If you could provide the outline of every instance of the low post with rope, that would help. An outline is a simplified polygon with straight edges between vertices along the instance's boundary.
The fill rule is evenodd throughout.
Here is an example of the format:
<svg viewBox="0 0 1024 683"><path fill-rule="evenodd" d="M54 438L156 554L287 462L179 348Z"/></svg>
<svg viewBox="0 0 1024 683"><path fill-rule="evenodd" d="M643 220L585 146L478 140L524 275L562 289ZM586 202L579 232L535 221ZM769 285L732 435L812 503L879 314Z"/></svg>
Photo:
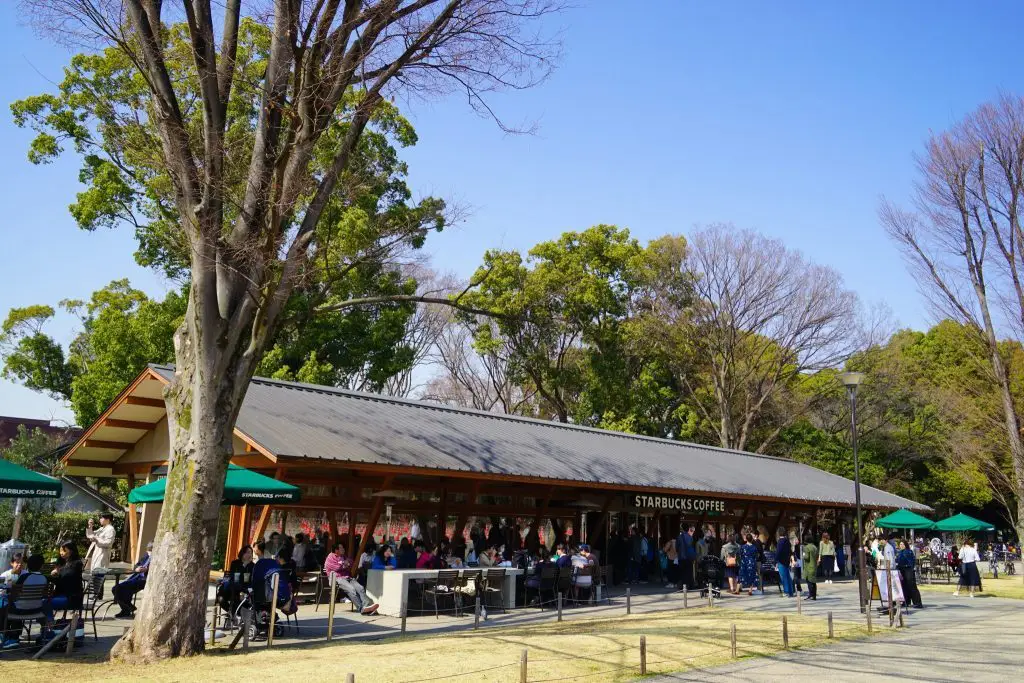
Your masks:
<svg viewBox="0 0 1024 683"><path fill-rule="evenodd" d="M782 616L782 624L783 646L784 649L789 649L789 642L788 621L786 616Z"/></svg>
<svg viewBox="0 0 1024 683"><path fill-rule="evenodd" d="M640 672L641 676L646 675L647 671L646 662L646 656L647 652L646 647L646 637L643 635L641 635L640 640Z"/></svg>
<svg viewBox="0 0 1024 683"><path fill-rule="evenodd" d="M478 629L479 625L481 610L481 603L479 595L475 596L474 615L474 630ZM403 620L403 632L404 630L404 618ZM559 605L560 608L560 602Z"/></svg>
<svg viewBox="0 0 1024 683"><path fill-rule="evenodd" d="M683 588L683 605L684 609L688 609L688 588L684 583Z"/></svg>
<svg viewBox="0 0 1024 683"><path fill-rule="evenodd" d="M557 621L560 622L563 620L563 594L560 590L557 594ZM628 607L627 612L628 614Z"/></svg>
<svg viewBox="0 0 1024 683"><path fill-rule="evenodd" d="M520 666L520 683L527 683L528 671L528 653L526 649L523 649L521 653Z"/></svg>
<svg viewBox="0 0 1024 683"><path fill-rule="evenodd" d="M833 614L830 610L827 615L828 625L828 638L831 639L834 637L833 622Z"/></svg>
<svg viewBox="0 0 1024 683"><path fill-rule="evenodd" d="M731 624L730 634L731 642L731 657L736 659L737 655L737 633L735 624Z"/></svg>
<svg viewBox="0 0 1024 683"><path fill-rule="evenodd" d="M326 641L331 641L333 637L335 612L336 610L336 590L337 574L334 572L330 572L330 590L328 611L327 630Z"/></svg>
<svg viewBox="0 0 1024 683"><path fill-rule="evenodd" d="M279 591L279 584L280 572L274 572L272 579L272 598L268 625L267 640L267 648L271 648L273 645L274 632L276 624L276 609Z"/></svg>
<svg viewBox="0 0 1024 683"><path fill-rule="evenodd" d="M626 589L626 614L629 615L631 614L631 590L628 586Z"/></svg>

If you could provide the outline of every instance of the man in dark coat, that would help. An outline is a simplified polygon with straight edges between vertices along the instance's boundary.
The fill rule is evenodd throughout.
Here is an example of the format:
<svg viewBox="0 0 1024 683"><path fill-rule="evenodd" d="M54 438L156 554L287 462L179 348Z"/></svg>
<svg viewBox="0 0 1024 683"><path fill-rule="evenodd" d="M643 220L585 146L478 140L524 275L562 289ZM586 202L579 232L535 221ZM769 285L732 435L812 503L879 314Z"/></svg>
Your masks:
<svg viewBox="0 0 1024 683"><path fill-rule="evenodd" d="M776 566L779 574L780 584L785 595L789 597L795 597L794 586L790 566L793 556L792 546L785 529L780 529L778 533L778 539L776 553Z"/></svg>

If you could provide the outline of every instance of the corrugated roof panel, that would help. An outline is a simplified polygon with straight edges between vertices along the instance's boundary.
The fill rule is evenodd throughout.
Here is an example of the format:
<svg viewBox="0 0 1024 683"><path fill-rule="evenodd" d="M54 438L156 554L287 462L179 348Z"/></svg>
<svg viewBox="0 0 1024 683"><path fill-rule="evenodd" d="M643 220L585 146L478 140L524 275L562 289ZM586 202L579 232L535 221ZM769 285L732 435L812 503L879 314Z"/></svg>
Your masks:
<svg viewBox="0 0 1024 683"><path fill-rule="evenodd" d="M237 425L240 430L276 455L554 479L747 496L761 496L826 503L853 504L854 482L794 461L707 446L462 409L312 385L255 378L250 386ZM861 498L866 506L928 510L926 505L863 485ZM169 376L174 370L164 367L153 368Z"/></svg>

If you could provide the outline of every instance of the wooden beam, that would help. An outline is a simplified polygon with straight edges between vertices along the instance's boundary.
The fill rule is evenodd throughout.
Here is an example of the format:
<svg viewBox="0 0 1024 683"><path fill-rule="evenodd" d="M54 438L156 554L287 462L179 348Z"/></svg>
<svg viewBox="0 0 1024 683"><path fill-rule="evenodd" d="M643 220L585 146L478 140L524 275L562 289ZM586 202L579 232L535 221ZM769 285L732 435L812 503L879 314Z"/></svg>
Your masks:
<svg viewBox="0 0 1024 683"><path fill-rule="evenodd" d="M135 396L127 396L123 402L127 405L131 405L158 408L166 408L165 400Z"/></svg>
<svg viewBox="0 0 1024 683"><path fill-rule="evenodd" d="M459 512L456 523L455 532L465 539L464 529L471 512ZM473 483L472 489L467 495L467 505L471 508L475 506L482 482L478 480Z"/></svg>
<svg viewBox="0 0 1024 683"><path fill-rule="evenodd" d="M384 497L378 497L375 501L365 532L362 535L359 546L356 553L351 557L356 558L361 557L365 549L368 538L372 535L379 518L384 505ZM385 490L389 488L393 480L393 476L386 476L379 490Z"/></svg>
<svg viewBox="0 0 1024 683"><path fill-rule="evenodd" d="M83 447L86 448L91 448L115 450L127 450L132 448L136 444L133 442L121 442L89 439L84 442Z"/></svg>
<svg viewBox="0 0 1024 683"><path fill-rule="evenodd" d="M266 531L269 521L271 509L271 505L265 505L262 510L258 519L257 526L253 533L251 544L254 545L262 538Z"/></svg>
<svg viewBox="0 0 1024 683"><path fill-rule="evenodd" d="M114 469L116 461L101 461L76 459L65 462L65 464L70 467L84 467L108 469Z"/></svg>
<svg viewBox="0 0 1024 683"><path fill-rule="evenodd" d="M224 570L228 571L231 561L236 557L239 548L234 547L238 544L239 534L239 527L238 518L239 506L231 505L229 508L229 518L227 535L224 558Z"/></svg>
<svg viewBox="0 0 1024 683"><path fill-rule="evenodd" d="M128 507L129 521L129 534L130 554L132 564L138 561L138 542L139 534L136 507L135 503L130 503ZM135 481L134 474L130 473L127 480L129 492L135 487Z"/></svg>
<svg viewBox="0 0 1024 683"><path fill-rule="evenodd" d="M101 426L106 427L137 430L144 431L148 431L156 427L159 422L155 423L109 418L104 418L101 423Z"/></svg>
<svg viewBox="0 0 1024 683"><path fill-rule="evenodd" d="M440 497L438 514L439 520L439 534L438 541L442 538L447 538L448 491L447 487L442 487Z"/></svg>
<svg viewBox="0 0 1024 683"><path fill-rule="evenodd" d="M355 548L356 514L355 510L349 510L347 513L348 523L347 544L346 551L350 557L353 555ZM336 516L335 518L335 525L338 526Z"/></svg>

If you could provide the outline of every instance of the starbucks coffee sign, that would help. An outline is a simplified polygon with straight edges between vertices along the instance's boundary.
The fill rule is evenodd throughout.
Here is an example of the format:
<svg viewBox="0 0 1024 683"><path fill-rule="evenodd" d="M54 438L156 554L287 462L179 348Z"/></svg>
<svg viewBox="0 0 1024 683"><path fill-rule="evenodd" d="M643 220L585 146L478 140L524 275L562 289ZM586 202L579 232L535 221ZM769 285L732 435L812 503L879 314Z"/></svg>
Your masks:
<svg viewBox="0 0 1024 683"><path fill-rule="evenodd" d="M627 507L646 510L663 510L671 512L696 513L726 513L726 501L707 498L636 494L627 494L626 499Z"/></svg>

